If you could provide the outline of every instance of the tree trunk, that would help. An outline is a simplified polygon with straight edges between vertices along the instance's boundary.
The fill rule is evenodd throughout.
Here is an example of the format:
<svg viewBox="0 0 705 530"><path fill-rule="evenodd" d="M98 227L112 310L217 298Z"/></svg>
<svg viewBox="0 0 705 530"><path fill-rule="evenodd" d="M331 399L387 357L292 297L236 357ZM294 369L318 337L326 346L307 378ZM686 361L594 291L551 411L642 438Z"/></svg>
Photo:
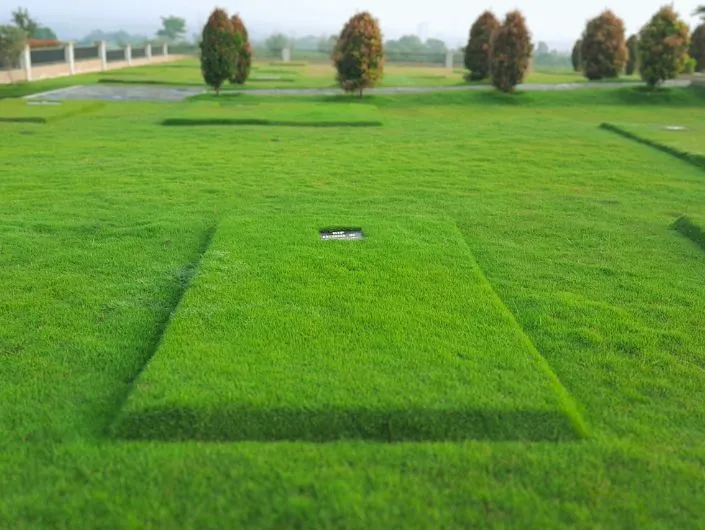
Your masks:
<svg viewBox="0 0 705 530"><path fill-rule="evenodd" d="M362 98L363 96L363 90L362 86L359 90L359 98Z"/></svg>

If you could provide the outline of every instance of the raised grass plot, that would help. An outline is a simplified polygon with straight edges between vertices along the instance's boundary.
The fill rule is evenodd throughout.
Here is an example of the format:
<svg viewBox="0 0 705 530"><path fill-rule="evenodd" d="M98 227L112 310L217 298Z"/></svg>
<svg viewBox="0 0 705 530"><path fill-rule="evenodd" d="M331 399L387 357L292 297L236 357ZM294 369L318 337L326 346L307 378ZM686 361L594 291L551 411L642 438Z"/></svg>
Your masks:
<svg viewBox="0 0 705 530"><path fill-rule="evenodd" d="M657 120L646 122L616 122L610 124L639 141L657 146L661 146L666 150L670 150L676 153L689 154L700 158L702 165L705 165L705 144L703 140L705 129L700 118L696 116L678 116L675 122L671 116L666 115Z"/></svg>
<svg viewBox="0 0 705 530"><path fill-rule="evenodd" d="M154 358L138 381L118 424L117 433L126 438L233 440L299 440L322 441L356 438L390 441L488 439L558 440L585 437L586 428L570 397L487 283L456 227L450 222L408 217L371 217L363 220L367 238L357 241L320 241L315 216L230 218L222 222L192 288L187 292Z"/></svg>
<svg viewBox="0 0 705 530"><path fill-rule="evenodd" d="M307 104L303 103L274 103L266 102L254 105L240 95L223 96L214 102L209 95L206 100L194 101L182 106L175 114L161 122L164 126L261 126L284 127L328 127L332 128L345 127L379 127L383 126L378 108L374 105L349 103L336 104L316 103Z"/></svg>
<svg viewBox="0 0 705 530"><path fill-rule="evenodd" d="M19 100L7 100L0 100L0 123L28 123L43 124L69 117L96 111L103 108L104 104L97 102L64 102L50 101L41 99Z"/></svg>

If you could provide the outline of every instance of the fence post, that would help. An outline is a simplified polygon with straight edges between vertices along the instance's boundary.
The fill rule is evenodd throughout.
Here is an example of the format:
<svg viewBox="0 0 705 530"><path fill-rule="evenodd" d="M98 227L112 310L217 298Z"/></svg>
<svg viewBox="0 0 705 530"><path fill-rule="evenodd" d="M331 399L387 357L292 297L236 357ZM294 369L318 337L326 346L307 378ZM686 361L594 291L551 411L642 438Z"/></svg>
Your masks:
<svg viewBox="0 0 705 530"><path fill-rule="evenodd" d="M285 47L282 51L282 61L285 62L290 62L291 60L291 50L289 47Z"/></svg>
<svg viewBox="0 0 705 530"><path fill-rule="evenodd" d="M151 60L152 56L152 45L149 43L145 45L145 57L149 60Z"/></svg>
<svg viewBox="0 0 705 530"><path fill-rule="evenodd" d="M108 68L107 61L107 46L106 41L100 41L98 46L99 50L99 56L101 63L101 70L106 72Z"/></svg>
<svg viewBox="0 0 705 530"><path fill-rule="evenodd" d="M128 65L132 65L132 48L131 44L128 43L125 48L124 50L125 54L125 61L126 61Z"/></svg>
<svg viewBox="0 0 705 530"><path fill-rule="evenodd" d="M21 68L24 72L26 81L31 81L32 79L31 49L29 44L25 44L24 49L20 58L20 64Z"/></svg>
<svg viewBox="0 0 705 530"><path fill-rule="evenodd" d="M164 56L167 56L169 51L167 42L162 45L162 51Z"/></svg>
<svg viewBox="0 0 705 530"><path fill-rule="evenodd" d="M453 61L454 55L452 51L447 49L446 54L445 62L445 66L448 70L453 68Z"/></svg>
<svg viewBox="0 0 705 530"><path fill-rule="evenodd" d="M75 64L74 43L72 42L67 42L64 50L65 54L65 62L67 63L69 71L69 75L74 75L76 72Z"/></svg>

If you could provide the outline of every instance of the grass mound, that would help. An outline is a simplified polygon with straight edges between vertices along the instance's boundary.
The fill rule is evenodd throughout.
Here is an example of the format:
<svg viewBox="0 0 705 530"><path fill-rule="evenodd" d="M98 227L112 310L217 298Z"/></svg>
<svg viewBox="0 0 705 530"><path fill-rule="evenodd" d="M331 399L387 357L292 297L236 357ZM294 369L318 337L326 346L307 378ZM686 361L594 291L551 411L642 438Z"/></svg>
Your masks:
<svg viewBox="0 0 705 530"><path fill-rule="evenodd" d="M687 216L680 216L673 225L673 228L704 250L705 250L705 232L702 227L702 224L696 222Z"/></svg>
<svg viewBox="0 0 705 530"><path fill-rule="evenodd" d="M273 102L265 99L260 102L246 96L235 95L214 100L201 101L197 98L180 107L177 115L161 120L163 126L263 126L329 128L350 127L381 127L384 123L379 119L380 115L376 106L372 105L349 103L333 105L323 103L305 104Z"/></svg>
<svg viewBox="0 0 705 530"><path fill-rule="evenodd" d="M0 101L0 123L25 123L45 124L78 115L94 112L103 108L106 103L98 102L77 102L73 101L51 102L45 102L41 100L12 100L8 99Z"/></svg>
<svg viewBox="0 0 705 530"><path fill-rule="evenodd" d="M657 149L692 165L705 169L705 149L703 149L703 142L705 135L696 131L690 131L685 127L682 131L678 128L670 128L666 125L651 125L647 126L623 125L618 126L610 123L602 123L600 127L606 130L613 132L638 143ZM703 152L701 153L683 150L683 147L692 148ZM685 142L681 141L685 138Z"/></svg>
<svg viewBox="0 0 705 530"><path fill-rule="evenodd" d="M446 222L406 217L364 219L365 241L321 241L317 229L331 219L281 217L231 218L221 224L192 289L188 291L154 359L140 378L118 424L117 435L124 438L179 440L303 440L320 442L341 439L411 441L482 439L573 440L585 434L583 422L550 369L526 344L527 340L487 283L455 226Z"/></svg>

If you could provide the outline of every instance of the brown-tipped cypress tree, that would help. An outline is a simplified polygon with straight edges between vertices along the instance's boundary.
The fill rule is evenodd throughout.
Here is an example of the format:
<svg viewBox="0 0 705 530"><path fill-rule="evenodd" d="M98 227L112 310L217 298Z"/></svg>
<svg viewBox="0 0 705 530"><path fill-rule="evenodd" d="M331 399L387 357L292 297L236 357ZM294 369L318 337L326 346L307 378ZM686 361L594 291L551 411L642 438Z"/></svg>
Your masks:
<svg viewBox="0 0 705 530"><path fill-rule="evenodd" d="M631 35L627 40L626 44L628 52L628 57L626 65L625 72L628 75L633 75L636 70L637 72L638 58L638 35Z"/></svg>
<svg viewBox="0 0 705 530"><path fill-rule="evenodd" d="M690 39L689 29L686 23L681 20L671 6L663 6L642 29L639 36L639 69L642 79L652 88L666 80L675 78L681 72L688 57L687 55Z"/></svg>
<svg viewBox="0 0 705 530"><path fill-rule="evenodd" d="M491 75L493 86L502 91L509 92L513 90L516 85L522 82L530 65L533 48L530 34L523 16L518 10L508 13L503 23L493 34L491 45Z"/></svg>
<svg viewBox="0 0 705 530"><path fill-rule="evenodd" d="M582 40L578 39L575 43L572 50L571 57L572 66L574 71L578 72L582 71L581 50Z"/></svg>
<svg viewBox="0 0 705 530"><path fill-rule="evenodd" d="M236 14L231 17L231 24L234 32L240 35L241 42L234 74L229 80L235 84L244 84L250 75L253 53L252 47L249 41L249 35L245 25L240 16Z"/></svg>
<svg viewBox="0 0 705 530"><path fill-rule="evenodd" d="M695 71L700 72L705 70L705 23L696 27L692 34L690 43L689 54L696 62Z"/></svg>
<svg viewBox="0 0 705 530"><path fill-rule="evenodd" d="M465 48L464 60L465 66L470 71L469 80L481 80L489 77L490 71L490 49L492 34L501 24L491 11L485 11L476 20L470 28L468 42Z"/></svg>
<svg viewBox="0 0 705 530"><path fill-rule="evenodd" d="M347 92L358 92L361 98L365 88L372 87L383 77L384 53L382 36L378 21L368 12L362 12L355 15L345 24L337 41L333 55L333 60L337 73L337 80L343 90Z"/></svg>
<svg viewBox="0 0 705 530"><path fill-rule="evenodd" d="M203 29L200 46L201 50L201 68L204 80L219 95L223 83L232 78L235 72L239 51L242 41L241 37L233 31L231 20L223 9L215 9L210 16Z"/></svg>
<svg viewBox="0 0 705 530"><path fill-rule="evenodd" d="M589 80L596 80L619 77L627 61L627 50L625 36L625 29L623 21L610 10L606 10L598 16L588 21L582 39L581 54L583 73Z"/></svg>

